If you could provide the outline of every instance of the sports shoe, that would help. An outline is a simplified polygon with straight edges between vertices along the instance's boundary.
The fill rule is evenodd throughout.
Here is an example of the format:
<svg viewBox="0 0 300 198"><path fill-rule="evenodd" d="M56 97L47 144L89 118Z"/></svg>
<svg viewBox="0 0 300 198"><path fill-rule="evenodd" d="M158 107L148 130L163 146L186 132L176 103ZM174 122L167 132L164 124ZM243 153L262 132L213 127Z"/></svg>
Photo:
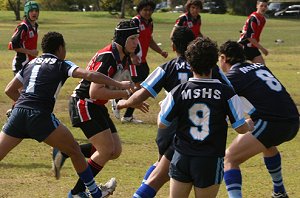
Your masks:
<svg viewBox="0 0 300 198"><path fill-rule="evenodd" d="M272 192L272 198L289 198L286 192L277 192L279 193Z"/></svg>
<svg viewBox="0 0 300 198"><path fill-rule="evenodd" d="M108 182L103 185L102 184L98 185L99 189L101 190L102 194L101 198L105 198L110 196L111 195L112 195L116 188L117 184L116 180L115 178L111 178Z"/></svg>
<svg viewBox="0 0 300 198"><path fill-rule="evenodd" d="M140 124L144 122L141 120L139 120L135 118L132 116L130 117L122 117L121 120L122 123L129 123Z"/></svg>
<svg viewBox="0 0 300 198"><path fill-rule="evenodd" d="M60 178L60 171L66 159L62 154L57 148L53 148L52 153L52 167L54 174L55 178L58 179Z"/></svg>
<svg viewBox="0 0 300 198"><path fill-rule="evenodd" d="M85 192L79 192L78 194L74 195L73 196L70 190L67 197L68 198L89 198L89 194Z"/></svg>
<svg viewBox="0 0 300 198"><path fill-rule="evenodd" d="M112 99L111 102L113 115L114 115L116 119L120 119L121 118L120 111L121 110L117 109L117 101L114 99Z"/></svg>

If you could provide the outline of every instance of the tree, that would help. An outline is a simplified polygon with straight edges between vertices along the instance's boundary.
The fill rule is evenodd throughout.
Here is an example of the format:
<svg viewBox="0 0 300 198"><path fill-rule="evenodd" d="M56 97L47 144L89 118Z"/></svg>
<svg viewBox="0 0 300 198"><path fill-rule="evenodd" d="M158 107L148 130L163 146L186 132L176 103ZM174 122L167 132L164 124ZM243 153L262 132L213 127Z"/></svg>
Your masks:
<svg viewBox="0 0 300 198"><path fill-rule="evenodd" d="M21 19L20 14L20 4L21 4L20 0L12 1L14 0L8 0L9 5L12 11L13 9L15 16L16 21L17 20L20 20Z"/></svg>

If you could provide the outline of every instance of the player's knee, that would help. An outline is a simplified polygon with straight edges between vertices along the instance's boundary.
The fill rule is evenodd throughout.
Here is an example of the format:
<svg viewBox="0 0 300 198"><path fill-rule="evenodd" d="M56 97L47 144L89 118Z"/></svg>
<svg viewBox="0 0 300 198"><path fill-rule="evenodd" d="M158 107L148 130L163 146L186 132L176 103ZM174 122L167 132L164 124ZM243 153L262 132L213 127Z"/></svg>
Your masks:
<svg viewBox="0 0 300 198"><path fill-rule="evenodd" d="M224 159L224 166L226 170L226 168L230 168L234 167L239 166L240 162L240 161L237 156L238 155L233 154L235 153L231 151L233 150L227 149L226 150L226 151Z"/></svg>
<svg viewBox="0 0 300 198"><path fill-rule="evenodd" d="M70 157L70 158L77 157L84 154L81 153L81 152L79 144L76 142L73 143L73 144L68 147L65 151L61 151L64 153Z"/></svg>

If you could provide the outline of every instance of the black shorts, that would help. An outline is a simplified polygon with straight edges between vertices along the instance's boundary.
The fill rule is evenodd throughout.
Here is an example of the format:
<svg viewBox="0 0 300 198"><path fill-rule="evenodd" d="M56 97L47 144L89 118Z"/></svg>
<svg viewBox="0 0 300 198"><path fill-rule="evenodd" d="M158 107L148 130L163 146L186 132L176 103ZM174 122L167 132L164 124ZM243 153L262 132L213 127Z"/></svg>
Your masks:
<svg viewBox="0 0 300 198"><path fill-rule="evenodd" d="M3 127L2 131L8 135L14 137L23 139L27 138L34 139L40 142L44 141L60 124L60 122L53 113L48 113L39 111L39 110L20 108L17 107L12 110L11 115L8 120Z"/></svg>
<svg viewBox="0 0 300 198"><path fill-rule="evenodd" d="M258 48L254 47L245 47L244 45L244 52L246 59L251 61L256 57L261 55L261 54Z"/></svg>
<svg viewBox="0 0 300 198"><path fill-rule="evenodd" d="M180 152L175 151L170 165L169 176L174 179L180 182L187 183L192 183L196 187L200 188L204 188L208 187L212 185L219 184L222 182L224 173L224 161L223 157L213 157L193 156L189 156L178 153Z"/></svg>
<svg viewBox="0 0 300 198"><path fill-rule="evenodd" d="M171 125L164 129L158 129L157 133L156 142L159 152L160 156L165 155L166 158L171 161L174 151L173 145L173 141L176 131L177 127L178 119L176 119L172 121Z"/></svg>
<svg viewBox="0 0 300 198"><path fill-rule="evenodd" d="M117 131L115 126L109 115L107 108L103 105L97 105L87 101L88 100L81 100L77 98L73 97L71 97L69 101L69 112L71 121L73 126L81 128L81 129L87 138L89 138L105 130L110 129L111 133L116 133Z"/></svg>
<svg viewBox="0 0 300 198"><path fill-rule="evenodd" d="M131 67L131 74L136 74L136 76L132 75L132 78L133 82L138 83L138 82L142 82L148 77L150 70L148 65L147 62L144 62L139 65L135 65Z"/></svg>
<svg viewBox="0 0 300 198"><path fill-rule="evenodd" d="M265 121L260 119L255 121L254 122L255 126L255 130L253 132L252 130L252 135L257 139L267 148L268 148L282 144L284 142L289 141L295 137L299 129L299 120L297 119L289 121Z"/></svg>

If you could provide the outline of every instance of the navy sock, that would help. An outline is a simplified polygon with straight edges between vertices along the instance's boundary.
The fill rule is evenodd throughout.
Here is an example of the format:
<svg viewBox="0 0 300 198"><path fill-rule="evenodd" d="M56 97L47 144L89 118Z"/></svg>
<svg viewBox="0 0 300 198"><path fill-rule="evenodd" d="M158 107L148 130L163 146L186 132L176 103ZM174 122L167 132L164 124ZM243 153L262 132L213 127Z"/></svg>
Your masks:
<svg viewBox="0 0 300 198"><path fill-rule="evenodd" d="M272 178L273 186L275 194L276 193L281 192L285 192L285 189L283 183L281 168L281 158L280 153L279 153L272 157L264 157L264 161L267 169Z"/></svg>
<svg viewBox="0 0 300 198"><path fill-rule="evenodd" d="M242 180L241 171L238 169L233 169L224 172L224 179L226 186L227 191L228 193L228 197L231 198L240 198L242 197L242 193L241 189L242 185Z"/></svg>
<svg viewBox="0 0 300 198"><path fill-rule="evenodd" d="M153 188L148 185L143 183L135 193L134 192L133 198L151 198L155 197L156 193L156 192Z"/></svg>
<svg viewBox="0 0 300 198"><path fill-rule="evenodd" d="M152 164L146 172L143 179L142 184L145 183L145 182L156 167L156 166L154 163L153 166Z"/></svg>
<svg viewBox="0 0 300 198"><path fill-rule="evenodd" d="M80 178L84 183L87 188L88 188L90 192L92 197L95 198L99 198L103 195L102 194L100 190L97 186L94 180L93 174L89 166L88 166L86 170L84 172L80 173L78 173L78 174Z"/></svg>

